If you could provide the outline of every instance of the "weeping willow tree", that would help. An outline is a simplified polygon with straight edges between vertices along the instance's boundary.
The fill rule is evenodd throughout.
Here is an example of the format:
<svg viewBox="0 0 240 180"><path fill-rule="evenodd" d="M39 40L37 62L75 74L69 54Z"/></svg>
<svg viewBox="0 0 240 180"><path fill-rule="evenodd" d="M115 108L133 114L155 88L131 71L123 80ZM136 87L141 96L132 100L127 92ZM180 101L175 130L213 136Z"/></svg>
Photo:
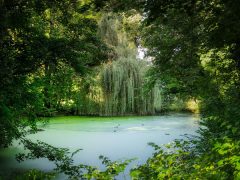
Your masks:
<svg viewBox="0 0 240 180"><path fill-rule="evenodd" d="M113 14L104 14L99 23L99 35L102 39L111 49L108 62L103 64L91 74L80 79L77 79L76 86L76 95L74 96L75 108L76 114L83 115L101 115L105 116L124 115L129 115L134 114L141 115L154 114L161 110L162 102L160 85L156 84L151 88L146 87L147 82L145 77L150 65L144 60L136 59L137 52L137 48L134 42L127 32L123 24L124 21L131 22L121 16ZM140 20L138 16L137 16L136 20Z"/></svg>
<svg viewBox="0 0 240 180"><path fill-rule="evenodd" d="M136 46L133 42L128 40L127 34L121 22L121 17L110 14L105 14L99 24L99 33L102 38L114 51L114 56L108 63L104 64L101 70L100 75L102 92L103 100L101 106L101 115L121 115L138 114L140 115L153 114L156 112L161 110L161 90L159 84L155 84L152 89L146 89L145 86L146 83L145 78L146 73L148 69L148 65L146 61L137 59L136 56L137 50Z"/></svg>
<svg viewBox="0 0 240 180"><path fill-rule="evenodd" d="M102 111L103 115L120 115L137 114L144 115L149 114L153 114L161 109L161 92L159 87L156 84L155 87L148 91L145 88L145 83L144 78L146 67L146 63L135 60L137 59L122 58L107 64L104 67L101 74L103 95L105 100L102 107Z"/></svg>

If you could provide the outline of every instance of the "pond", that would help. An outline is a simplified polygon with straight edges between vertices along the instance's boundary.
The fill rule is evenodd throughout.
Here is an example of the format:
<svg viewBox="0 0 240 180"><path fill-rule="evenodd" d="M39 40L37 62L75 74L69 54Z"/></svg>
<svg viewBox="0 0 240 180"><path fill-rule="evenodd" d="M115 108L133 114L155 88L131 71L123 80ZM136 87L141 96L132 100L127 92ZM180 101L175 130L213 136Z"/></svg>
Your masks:
<svg viewBox="0 0 240 180"><path fill-rule="evenodd" d="M148 145L149 142L153 142L159 145L168 143L178 138L183 138L184 133L185 134L195 135L199 126L198 123L199 117L191 114L169 114L171 115L155 116L120 117L81 117L73 116L51 118L46 126L42 127L45 130L29 136L30 139L43 141L51 145L58 147L64 147L69 148L72 152L80 148L84 149L74 156L75 162L96 166L102 168L101 162L98 158L100 154L110 158L112 160L121 160L133 158L138 158L133 162L131 163L127 170L127 172L130 168L143 163L154 153L153 148ZM14 155L18 152L22 152L24 148L20 147L16 141L13 146L5 150L0 152L0 173L4 173L35 168L47 171L54 169L54 164L45 159L29 160L19 163L14 159ZM124 174L127 179L128 175Z"/></svg>

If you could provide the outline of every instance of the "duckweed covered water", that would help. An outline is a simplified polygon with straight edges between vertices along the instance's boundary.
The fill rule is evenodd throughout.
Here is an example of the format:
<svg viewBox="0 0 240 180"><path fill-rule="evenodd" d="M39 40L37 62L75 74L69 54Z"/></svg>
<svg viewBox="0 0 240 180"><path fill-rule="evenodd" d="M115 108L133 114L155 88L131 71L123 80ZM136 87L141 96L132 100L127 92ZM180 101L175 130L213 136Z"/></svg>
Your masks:
<svg viewBox="0 0 240 180"><path fill-rule="evenodd" d="M124 117L61 117L51 118L46 126L42 127L39 127L45 130L29 136L30 139L43 141L57 147L65 147L73 151L80 148L84 149L74 156L75 163L82 163L95 166L102 168L100 160L98 158L100 154L108 157L113 160L137 158L128 168L128 170L135 165L144 163L153 153L153 148L146 143L153 142L157 144L165 144L170 142L177 138L183 138L183 134L190 134L194 135L199 126L198 123L198 117L190 114L170 114L172 115L158 116ZM0 165L1 173L3 173L35 168L47 171L54 169L54 164L45 159L32 160L28 160L22 163L17 163L13 156L18 152L22 152L24 148L20 147L16 141L13 146L5 150L0 152Z"/></svg>

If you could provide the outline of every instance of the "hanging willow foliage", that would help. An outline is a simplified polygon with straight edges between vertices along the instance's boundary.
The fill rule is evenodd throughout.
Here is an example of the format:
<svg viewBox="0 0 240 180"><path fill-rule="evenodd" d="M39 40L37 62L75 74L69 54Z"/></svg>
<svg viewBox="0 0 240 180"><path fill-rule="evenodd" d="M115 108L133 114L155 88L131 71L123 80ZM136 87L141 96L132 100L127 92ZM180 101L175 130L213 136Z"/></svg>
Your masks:
<svg viewBox="0 0 240 180"><path fill-rule="evenodd" d="M116 60L120 57L130 58L135 58L136 56L137 50L134 42L128 40L126 31L125 30L123 26L123 21L120 16L110 13L103 15L99 23L99 35L105 43L115 51L116 57L112 60Z"/></svg>
<svg viewBox="0 0 240 180"><path fill-rule="evenodd" d="M81 91L79 101L79 114L97 114L105 116L126 115L136 114L137 115L151 115L161 110L161 90L158 83L151 89L145 87L146 82L145 77L146 73L149 68L147 62L136 58L137 49L134 43L128 40L127 35L121 22L121 18L113 14L104 14L99 23L99 34L106 44L113 49L115 56L110 58L109 62L104 64L100 67L99 72L90 83L86 83L86 78L81 84Z"/></svg>
<svg viewBox="0 0 240 180"><path fill-rule="evenodd" d="M105 102L102 106L102 115L122 115L137 114L142 115L153 114L161 109L161 93L160 89L156 84L150 91L146 91L144 87L144 78L147 66L145 62L136 59L122 58L107 64L105 64L101 73L102 85L103 94Z"/></svg>

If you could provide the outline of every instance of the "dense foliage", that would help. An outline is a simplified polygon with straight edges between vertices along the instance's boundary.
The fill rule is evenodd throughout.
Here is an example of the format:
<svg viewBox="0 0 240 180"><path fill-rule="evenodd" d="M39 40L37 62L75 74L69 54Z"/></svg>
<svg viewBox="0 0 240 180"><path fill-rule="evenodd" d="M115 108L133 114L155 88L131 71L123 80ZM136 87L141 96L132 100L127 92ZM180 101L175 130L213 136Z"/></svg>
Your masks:
<svg viewBox="0 0 240 180"><path fill-rule="evenodd" d="M13 138L18 138L22 135L25 126L30 124L34 126L34 121L37 114L43 115L47 115L59 105L60 101L66 97L71 86L71 82L68 77L72 75L73 71L79 74L83 74L90 68L107 59L107 48L97 36L97 16L96 5L91 1L40 1L29 1L0 1L1 33L1 42L0 56L1 61L0 72L0 119L1 123L0 146L8 146ZM28 118L27 122L22 122L23 116Z"/></svg>
<svg viewBox="0 0 240 180"><path fill-rule="evenodd" d="M136 57L137 48L134 42L134 36L137 32L133 28L134 24L138 28L141 17L139 14L133 13L129 15L116 14L112 13L102 13L101 17L98 24L98 34L102 40L111 50L108 55L108 61L97 67L90 73L81 78L77 77L71 71L62 72L62 71L57 74L57 78L53 80L54 85L53 86L51 97L53 103L58 105L54 107L57 112L72 113L79 115L115 116L118 115L151 115L161 111L162 107L161 94L161 88L159 84L155 83L153 88L147 88L148 80L146 77L149 63ZM58 82L59 76L66 81L61 85L67 87L59 89L60 84ZM58 94L55 98L54 94Z"/></svg>
<svg viewBox="0 0 240 180"><path fill-rule="evenodd" d="M0 118L0 148L10 146L13 139L20 139L29 132L28 125L32 128L31 132L37 130L35 119L40 116L49 116L58 113L89 114L93 115L100 114L99 109L105 109L105 114L110 115L129 113L147 114L154 111L160 107L159 102L159 86L164 94L164 102L183 100L191 100L199 103L202 117L200 133L200 137L191 139L187 141L177 141L164 149L151 143L157 152L149 159L147 163L132 170L132 177L136 179L240 179L240 173L240 110L240 86L239 82L240 72L240 2L236 0L167 0L138 0L134 1L124 0L109 0L99 1L85 0L81 1L67 0L42 1L32 0L17 1L13 0L0 0L0 7ZM37 145L22 139L28 149L32 150L32 154L19 156L19 159L45 157L57 163L57 171L66 173L71 177L79 177L100 179L104 177L110 179L123 170L127 163L118 164L102 157L108 168L104 173L83 165L74 166L69 153L66 149L58 149L40 142ZM152 62L148 77L143 80L146 74L146 64L141 67L135 56L136 48L141 46L147 48L145 53ZM29 173L51 179L52 174L46 175L33 171ZM144 81L149 82L143 88ZM117 26L120 21L124 26ZM150 98L146 99L148 94L152 94ZM82 170L90 172L85 175ZM114 17L113 12L119 15ZM158 96L155 100L152 96Z"/></svg>
<svg viewBox="0 0 240 180"><path fill-rule="evenodd" d="M134 175L139 179L196 179L239 179L240 166L239 141L239 121L240 117L239 108L239 76L240 72L239 65L239 54L240 50L239 45L239 1L217 1L213 0L203 1L194 0L180 1L150 1L145 1L144 10L147 16L144 22L143 39L144 45L148 47L148 55L153 57L155 66L152 72L152 77L156 79L160 78L165 85L165 91L169 93L173 93L181 96L193 98L199 100L203 127L200 131L200 138L183 143L173 145L174 151L164 151L159 147L154 157L150 158L146 164L133 171ZM185 143L191 143L187 147Z"/></svg>

